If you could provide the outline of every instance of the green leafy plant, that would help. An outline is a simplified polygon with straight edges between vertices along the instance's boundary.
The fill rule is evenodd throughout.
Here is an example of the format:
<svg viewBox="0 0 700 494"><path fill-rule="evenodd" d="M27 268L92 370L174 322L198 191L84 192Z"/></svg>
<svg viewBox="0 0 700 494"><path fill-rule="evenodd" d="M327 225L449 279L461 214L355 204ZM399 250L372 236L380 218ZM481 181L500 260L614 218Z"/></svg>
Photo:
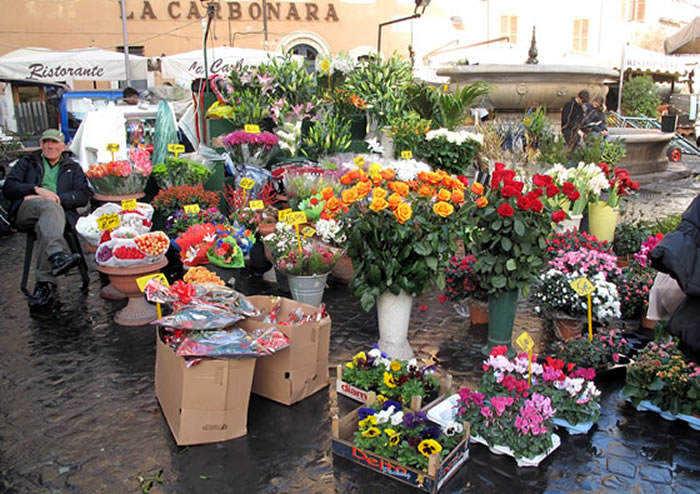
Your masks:
<svg viewBox="0 0 700 494"><path fill-rule="evenodd" d="M613 249L617 257L630 256L639 251L642 244L651 234L652 232L641 219L624 219L616 225L613 245Z"/></svg>
<svg viewBox="0 0 700 494"><path fill-rule="evenodd" d="M586 163L596 163L603 162L608 163L613 169L626 154L625 142L620 139L606 139L601 133L594 133L585 135L583 145L575 148L569 159L575 163L583 162Z"/></svg>
<svg viewBox="0 0 700 494"><path fill-rule="evenodd" d="M453 131L458 125L463 125L469 109L475 103L477 99L488 93L488 87L485 82L478 81L457 89L452 93L440 90L435 88L428 93L435 108L432 119L436 127L442 127Z"/></svg>
<svg viewBox="0 0 700 494"><path fill-rule="evenodd" d="M427 132L415 151L416 156L423 159L435 168L443 170L456 175L462 175L467 173L479 149L481 141L481 135L462 130L458 131L450 131L444 128Z"/></svg>
<svg viewBox="0 0 700 494"><path fill-rule="evenodd" d="M303 63L300 63L289 54L283 59L273 59L258 66L258 70L266 74L275 80L275 84L270 95L271 100L276 101L283 98L289 106L304 105L308 102L315 102L316 98L316 80L313 74L308 72Z"/></svg>
<svg viewBox="0 0 700 494"><path fill-rule="evenodd" d="M320 120L310 127L308 134L302 141L301 154L311 159L317 160L321 157L344 152L351 146L351 136L350 131L351 121L340 114L336 114L327 112L321 116Z"/></svg>
<svg viewBox="0 0 700 494"><path fill-rule="evenodd" d="M392 121L391 134L394 144L394 156L389 156L390 159L399 156L402 151L410 151L415 154L425 135L430 130L430 121L421 118L419 114L413 111L410 111Z"/></svg>
<svg viewBox="0 0 700 494"><path fill-rule="evenodd" d="M632 77L624 84L622 92L622 110L626 115L637 116L643 116L656 118L658 108L662 102L656 86L651 76L647 75Z"/></svg>
<svg viewBox="0 0 700 494"><path fill-rule="evenodd" d="M678 214L673 214L665 216L660 218L656 218L651 220L646 220L643 222L647 229L652 232L659 232L665 235L671 231L676 229L679 225L682 217L680 213Z"/></svg>
<svg viewBox="0 0 700 494"><path fill-rule="evenodd" d="M618 363L631 351L631 346L626 338L620 333L614 330L605 330L593 333L593 340L589 340L589 334L582 334L568 341L557 341L553 343L552 354L565 362L575 364L580 367L587 367L595 369L605 369Z"/></svg>
<svg viewBox="0 0 700 494"><path fill-rule="evenodd" d="M160 189L167 189L168 187L186 185L194 185L206 182L213 171L202 163L184 158L180 158L168 157L164 163L159 163L153 167L152 173Z"/></svg>
<svg viewBox="0 0 700 494"><path fill-rule="evenodd" d="M562 136L551 133L547 133L540 137L538 162L544 164L567 163L568 157L567 159L568 151L566 143Z"/></svg>

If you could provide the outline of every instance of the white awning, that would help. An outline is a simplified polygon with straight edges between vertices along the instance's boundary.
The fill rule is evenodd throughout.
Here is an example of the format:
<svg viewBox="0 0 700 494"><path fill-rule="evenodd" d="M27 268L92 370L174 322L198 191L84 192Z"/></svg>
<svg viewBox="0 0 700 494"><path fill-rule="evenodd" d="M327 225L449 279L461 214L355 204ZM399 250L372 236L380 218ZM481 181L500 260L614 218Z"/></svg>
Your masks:
<svg viewBox="0 0 700 494"><path fill-rule="evenodd" d="M15 50L0 57L0 78L26 79L40 81L97 80L112 81L126 80L124 54L117 52L94 48L77 49L64 51L55 51L44 48L32 47ZM130 80L147 79L147 58L129 54Z"/></svg>
<svg viewBox="0 0 700 494"><path fill-rule="evenodd" d="M219 47L207 50L207 62L209 66L209 75L218 74L227 75L238 61L242 61L248 65L257 65L270 59L284 57L280 52L270 52L262 50L231 47ZM192 79L205 77L203 50L194 50L184 53L160 57L162 77L168 79Z"/></svg>
<svg viewBox="0 0 700 494"><path fill-rule="evenodd" d="M656 52L633 46L625 46L625 58L624 69L642 72L652 74L659 74L671 76L686 76L695 66L696 60L691 58L668 55L660 52ZM620 60L614 66L614 70L620 70Z"/></svg>

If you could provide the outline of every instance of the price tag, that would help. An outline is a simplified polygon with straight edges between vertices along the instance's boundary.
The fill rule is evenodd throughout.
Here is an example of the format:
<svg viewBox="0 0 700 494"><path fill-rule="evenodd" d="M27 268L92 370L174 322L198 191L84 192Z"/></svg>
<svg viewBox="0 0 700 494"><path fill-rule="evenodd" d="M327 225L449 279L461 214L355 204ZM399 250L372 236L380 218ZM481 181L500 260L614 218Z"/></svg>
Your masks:
<svg viewBox="0 0 700 494"><path fill-rule="evenodd" d="M443 92L446 92L444 93L448 92L449 87L447 86L449 85L445 84L443 86Z"/></svg>
<svg viewBox="0 0 700 494"><path fill-rule="evenodd" d="M292 212L292 210L291 208L287 208L287 209L280 210L278 213L278 221L282 221L281 222L285 221L288 214Z"/></svg>
<svg viewBox="0 0 700 494"><path fill-rule="evenodd" d="M516 339L516 343L522 351L527 352L534 348L534 341L528 333L524 332Z"/></svg>
<svg viewBox="0 0 700 494"><path fill-rule="evenodd" d="M250 190L255 184L255 181L249 177L245 177L240 180L239 185L242 189L246 190Z"/></svg>
<svg viewBox="0 0 700 494"><path fill-rule="evenodd" d="M117 143L108 143L106 147L107 151L114 153L114 152L118 152L120 148L120 145Z"/></svg>
<svg viewBox="0 0 700 494"><path fill-rule="evenodd" d="M200 210L200 208L198 204L191 204L189 205L184 205L183 208L185 213L188 214L198 214Z"/></svg>
<svg viewBox="0 0 700 494"><path fill-rule="evenodd" d="M286 223L292 226L302 224L307 222L307 218L305 212L301 211L293 212L288 213L285 219Z"/></svg>
<svg viewBox="0 0 700 494"><path fill-rule="evenodd" d="M178 158L179 153L181 153L185 151L185 149L184 145L175 143L171 143L167 145L167 151L175 154L175 158Z"/></svg>
<svg viewBox="0 0 700 494"><path fill-rule="evenodd" d="M585 277L581 277L571 282L570 285L579 296L585 296L590 294L595 291L595 287L592 282Z"/></svg>
<svg viewBox="0 0 700 494"><path fill-rule="evenodd" d="M259 125L251 124L248 124L244 125L244 131L247 133L260 133L260 129Z"/></svg>
<svg viewBox="0 0 700 494"><path fill-rule="evenodd" d="M316 232L316 230L314 228L310 227L306 226L308 227L303 228L301 232L303 236L308 237L309 237L313 236Z"/></svg>
<svg viewBox="0 0 700 494"><path fill-rule="evenodd" d="M249 203L249 207L254 210L259 210L264 209L264 202L261 200L251 200Z"/></svg>
<svg viewBox="0 0 700 494"><path fill-rule="evenodd" d="M401 152L401 158L404 159L408 160L413 158L413 154L411 150L405 150Z"/></svg>
<svg viewBox="0 0 700 494"><path fill-rule="evenodd" d="M137 209L137 203L136 199L126 199L121 201L121 205L123 210L125 210L129 211Z"/></svg>
<svg viewBox="0 0 700 494"><path fill-rule="evenodd" d="M120 225L120 218L118 213L114 213L112 214L107 214L100 216L97 220L98 228L101 230L110 230L116 228Z"/></svg>
<svg viewBox="0 0 700 494"><path fill-rule="evenodd" d="M363 166L365 164L365 160L364 157L360 156L358 156L353 159L353 160L355 164L359 167Z"/></svg>
<svg viewBox="0 0 700 494"><path fill-rule="evenodd" d="M166 276L162 273L156 273L136 278L136 282L140 291L143 292L148 281L152 279L155 279L159 281L167 287L170 286Z"/></svg>

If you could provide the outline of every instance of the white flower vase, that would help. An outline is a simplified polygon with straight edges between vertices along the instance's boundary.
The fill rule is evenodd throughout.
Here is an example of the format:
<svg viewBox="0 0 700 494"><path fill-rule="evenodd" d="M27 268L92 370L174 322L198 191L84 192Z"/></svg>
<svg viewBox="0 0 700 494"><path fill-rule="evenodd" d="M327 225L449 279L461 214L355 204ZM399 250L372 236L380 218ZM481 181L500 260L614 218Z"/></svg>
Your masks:
<svg viewBox="0 0 700 494"><path fill-rule="evenodd" d="M565 219L556 224L555 231L557 233L563 233L574 230L578 230L583 216L582 214L576 215L570 214L570 218Z"/></svg>
<svg viewBox="0 0 700 494"><path fill-rule="evenodd" d="M381 295L377 300L377 305L378 325L380 338L378 344L380 349L388 354L389 358L395 359L408 360L415 357L407 338L413 297L407 294L402 290L399 295L395 295L388 291Z"/></svg>

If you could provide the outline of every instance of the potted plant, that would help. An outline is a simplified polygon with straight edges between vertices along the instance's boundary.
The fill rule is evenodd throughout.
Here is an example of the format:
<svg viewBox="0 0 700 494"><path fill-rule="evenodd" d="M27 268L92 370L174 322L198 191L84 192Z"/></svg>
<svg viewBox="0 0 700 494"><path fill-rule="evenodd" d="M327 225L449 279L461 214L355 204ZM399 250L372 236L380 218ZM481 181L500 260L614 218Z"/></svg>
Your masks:
<svg viewBox="0 0 700 494"><path fill-rule="evenodd" d="M622 199L631 191L635 191L639 189L639 183L631 180L628 171L622 168L614 168L602 161L598 165L604 173L607 180L608 186L601 190L607 190L607 199L603 201L600 195L596 196L594 195L588 207L589 215L589 229L591 233L601 240L613 241L618 217L618 208Z"/></svg>
<svg viewBox="0 0 700 494"><path fill-rule="evenodd" d="M315 228L317 236L325 243L334 247L345 249L347 240L346 229L341 218L319 218L315 223ZM336 263L331 272L334 278L339 280L344 283L349 283L353 273L352 259L346 254L343 254Z"/></svg>
<svg viewBox="0 0 700 494"><path fill-rule="evenodd" d="M624 360L631 350L631 346L626 338L620 333L611 329L594 332L593 339L589 339L589 334L579 335L565 342L559 341L553 343L552 354L565 362L575 364L580 367L592 368L600 372L619 364Z"/></svg>
<svg viewBox="0 0 700 494"><path fill-rule="evenodd" d="M198 204L200 209L217 208L219 203L220 193L213 191L205 191L202 184L198 184L193 186L188 185L176 186L160 191L154 198L151 203L158 214L163 217L163 221L176 211L182 209L185 205Z"/></svg>
<svg viewBox="0 0 700 494"><path fill-rule="evenodd" d="M442 128L427 132L415 151L416 156L423 159L434 167L457 175L465 173L469 170L483 140L481 135L464 130L452 131Z"/></svg>
<svg viewBox="0 0 700 494"><path fill-rule="evenodd" d="M546 250L549 258L557 257L565 252L581 250L582 248L612 255L613 254L611 244L606 241L599 241L593 236L586 232L575 230L562 233L556 233L547 238L546 243Z"/></svg>
<svg viewBox="0 0 700 494"><path fill-rule="evenodd" d="M633 255L639 251L642 243L648 238L651 233L645 225L640 219L632 220L623 219L616 225L613 244L613 249L618 258L618 263L622 266L629 264Z"/></svg>
<svg viewBox="0 0 700 494"><path fill-rule="evenodd" d="M143 195L148 177L152 172L152 168L149 151L133 148L128 151L129 160L117 161L101 164L93 164L89 165L86 175L92 187L96 193L108 196Z"/></svg>
<svg viewBox="0 0 700 494"><path fill-rule="evenodd" d="M185 232L190 226L200 223L210 223L216 225L229 225L229 220L217 208L200 209L197 213L188 213L181 209L174 212L167 218L164 229L169 238L173 239L180 234Z"/></svg>
<svg viewBox="0 0 700 494"><path fill-rule="evenodd" d="M213 172L209 167L200 162L185 158L167 157L165 162L156 164L153 168L153 175L159 188L164 189L175 186L204 184Z"/></svg>
<svg viewBox="0 0 700 494"><path fill-rule="evenodd" d="M353 260L354 276L349 286L358 297L364 310L368 310L378 303L380 340L379 347L393 358L408 359L414 355L407 340L407 333L412 297L420 294L431 284L437 281L439 287L444 287L444 266L456 247L457 232L461 231L465 202L463 182L443 171L419 173L411 183L396 180L396 172L373 163L366 172L359 167L346 174L339 180L345 187L340 197L332 196L326 200L324 214L328 217L342 217L347 229L348 254Z"/></svg>
<svg viewBox="0 0 700 494"><path fill-rule="evenodd" d="M479 282L474 273L473 266L476 261L476 257L472 254L463 257L457 256L452 256L447 267L445 269L445 277L446 285L444 293L451 301L467 301L469 308L469 315L472 326L479 324L488 324L488 295L484 290L480 288Z"/></svg>
<svg viewBox="0 0 700 494"><path fill-rule="evenodd" d="M480 282L480 287L489 294L489 333L487 345L481 350L488 355L491 347L499 345L510 345L517 301L520 291L527 289L545 263L545 241L551 230L552 221L557 223L566 217L566 213L560 209L552 212L551 206L540 200L545 190L530 181L515 180L515 171L506 169L504 163L496 163L489 187L474 182L471 187L471 201L475 206L469 219L473 228L465 242L468 251L477 256L473 269Z"/></svg>

